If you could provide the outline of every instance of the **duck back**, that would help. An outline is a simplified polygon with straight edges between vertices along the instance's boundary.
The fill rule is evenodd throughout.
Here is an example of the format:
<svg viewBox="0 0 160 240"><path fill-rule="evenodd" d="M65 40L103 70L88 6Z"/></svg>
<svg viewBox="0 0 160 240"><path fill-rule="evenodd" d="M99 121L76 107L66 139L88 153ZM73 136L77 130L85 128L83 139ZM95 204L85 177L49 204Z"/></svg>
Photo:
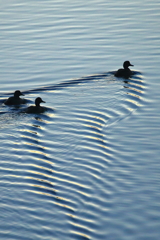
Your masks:
<svg viewBox="0 0 160 240"><path fill-rule="evenodd" d="M41 106L30 106L26 109L26 113L43 113L45 110L45 108Z"/></svg>
<svg viewBox="0 0 160 240"><path fill-rule="evenodd" d="M116 78L117 77L129 78L132 74L132 71L129 69L119 69L115 74Z"/></svg>
<svg viewBox="0 0 160 240"><path fill-rule="evenodd" d="M9 97L4 103L6 105L16 105L25 104L26 103L25 99L17 98L16 99L13 95L13 97Z"/></svg>

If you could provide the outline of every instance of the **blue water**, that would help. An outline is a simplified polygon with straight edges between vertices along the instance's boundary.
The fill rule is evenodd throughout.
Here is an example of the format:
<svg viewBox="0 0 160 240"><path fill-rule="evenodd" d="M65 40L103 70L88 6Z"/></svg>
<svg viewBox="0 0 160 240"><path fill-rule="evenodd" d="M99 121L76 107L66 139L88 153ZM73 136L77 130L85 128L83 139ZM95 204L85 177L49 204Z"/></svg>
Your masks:
<svg viewBox="0 0 160 240"><path fill-rule="evenodd" d="M1 3L0 23L0 81L1 85L0 96L0 193L0 239L17 240L61 239L66 240L90 239L95 240L103 239L112 240L159 240L160 232L160 188L159 179L160 166L159 162L160 150L159 146L160 138L160 96L159 79L160 51L159 47L160 5L158 0L129 2L125 0L107 2L103 0L94 1L22 1L14 0ZM122 67L124 60L129 60L135 66L130 68L137 73L128 80L114 77L113 72ZM18 89L25 94L24 98L28 99L28 104L17 107L4 105L4 101ZM39 95L45 101L42 105L48 110L42 114L26 114L25 110Z"/></svg>

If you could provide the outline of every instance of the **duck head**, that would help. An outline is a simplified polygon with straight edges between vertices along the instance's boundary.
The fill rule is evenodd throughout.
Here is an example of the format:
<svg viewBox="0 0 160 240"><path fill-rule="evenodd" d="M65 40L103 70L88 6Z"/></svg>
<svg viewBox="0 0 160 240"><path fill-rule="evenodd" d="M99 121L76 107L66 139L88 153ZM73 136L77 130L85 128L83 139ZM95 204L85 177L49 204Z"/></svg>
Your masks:
<svg viewBox="0 0 160 240"><path fill-rule="evenodd" d="M40 103L43 103L41 102L45 103L45 101L44 101L39 97L35 99L35 104L36 106L40 106Z"/></svg>
<svg viewBox="0 0 160 240"><path fill-rule="evenodd" d="M14 92L14 97L17 98L19 98L19 96L24 95L21 91L17 90Z"/></svg>
<svg viewBox="0 0 160 240"><path fill-rule="evenodd" d="M128 61L125 61L123 64L124 69L128 69L129 66L135 66L133 65Z"/></svg>

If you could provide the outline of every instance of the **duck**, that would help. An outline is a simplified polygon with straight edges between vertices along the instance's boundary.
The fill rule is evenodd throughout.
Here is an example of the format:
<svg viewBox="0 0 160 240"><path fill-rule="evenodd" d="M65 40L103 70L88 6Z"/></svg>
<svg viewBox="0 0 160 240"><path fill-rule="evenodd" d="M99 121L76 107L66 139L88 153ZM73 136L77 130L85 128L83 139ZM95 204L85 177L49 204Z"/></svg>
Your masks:
<svg viewBox="0 0 160 240"><path fill-rule="evenodd" d="M130 61L125 61L123 64L123 69L120 69L116 71L115 76L118 77L126 78L126 79L130 77L130 76L134 74L133 73L129 68L129 66L135 66L131 64Z"/></svg>
<svg viewBox="0 0 160 240"><path fill-rule="evenodd" d="M41 106L40 107L40 103L45 103L45 101L44 101L39 97L38 96L35 100L35 106L30 106L26 109L26 113L43 113L44 112L46 108L45 108Z"/></svg>
<svg viewBox="0 0 160 240"><path fill-rule="evenodd" d="M26 100L19 97L22 95L24 95L20 90L16 90L14 93L14 96L9 97L4 103L6 105L16 105L25 104L26 102Z"/></svg>

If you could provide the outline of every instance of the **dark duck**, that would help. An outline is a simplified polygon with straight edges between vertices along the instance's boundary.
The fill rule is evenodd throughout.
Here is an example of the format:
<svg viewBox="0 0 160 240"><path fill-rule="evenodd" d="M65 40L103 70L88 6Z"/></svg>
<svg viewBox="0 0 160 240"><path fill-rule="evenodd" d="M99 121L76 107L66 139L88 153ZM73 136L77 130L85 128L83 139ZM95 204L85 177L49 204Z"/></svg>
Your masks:
<svg viewBox="0 0 160 240"><path fill-rule="evenodd" d="M35 99L35 106L30 106L26 109L26 113L42 113L47 109L44 107L40 106L40 103L45 103L45 101L44 101L39 97Z"/></svg>
<svg viewBox="0 0 160 240"><path fill-rule="evenodd" d="M9 105L16 105L25 104L26 102L26 100L19 97L22 95L24 95L21 91L17 90L14 92L14 96L8 98L4 103L4 104Z"/></svg>
<svg viewBox="0 0 160 240"><path fill-rule="evenodd" d="M126 79L132 76L133 74L133 73L129 68L129 66L135 66L133 65L128 61L125 61L123 64L123 69L120 69L116 71L115 76L118 77L126 78Z"/></svg>

